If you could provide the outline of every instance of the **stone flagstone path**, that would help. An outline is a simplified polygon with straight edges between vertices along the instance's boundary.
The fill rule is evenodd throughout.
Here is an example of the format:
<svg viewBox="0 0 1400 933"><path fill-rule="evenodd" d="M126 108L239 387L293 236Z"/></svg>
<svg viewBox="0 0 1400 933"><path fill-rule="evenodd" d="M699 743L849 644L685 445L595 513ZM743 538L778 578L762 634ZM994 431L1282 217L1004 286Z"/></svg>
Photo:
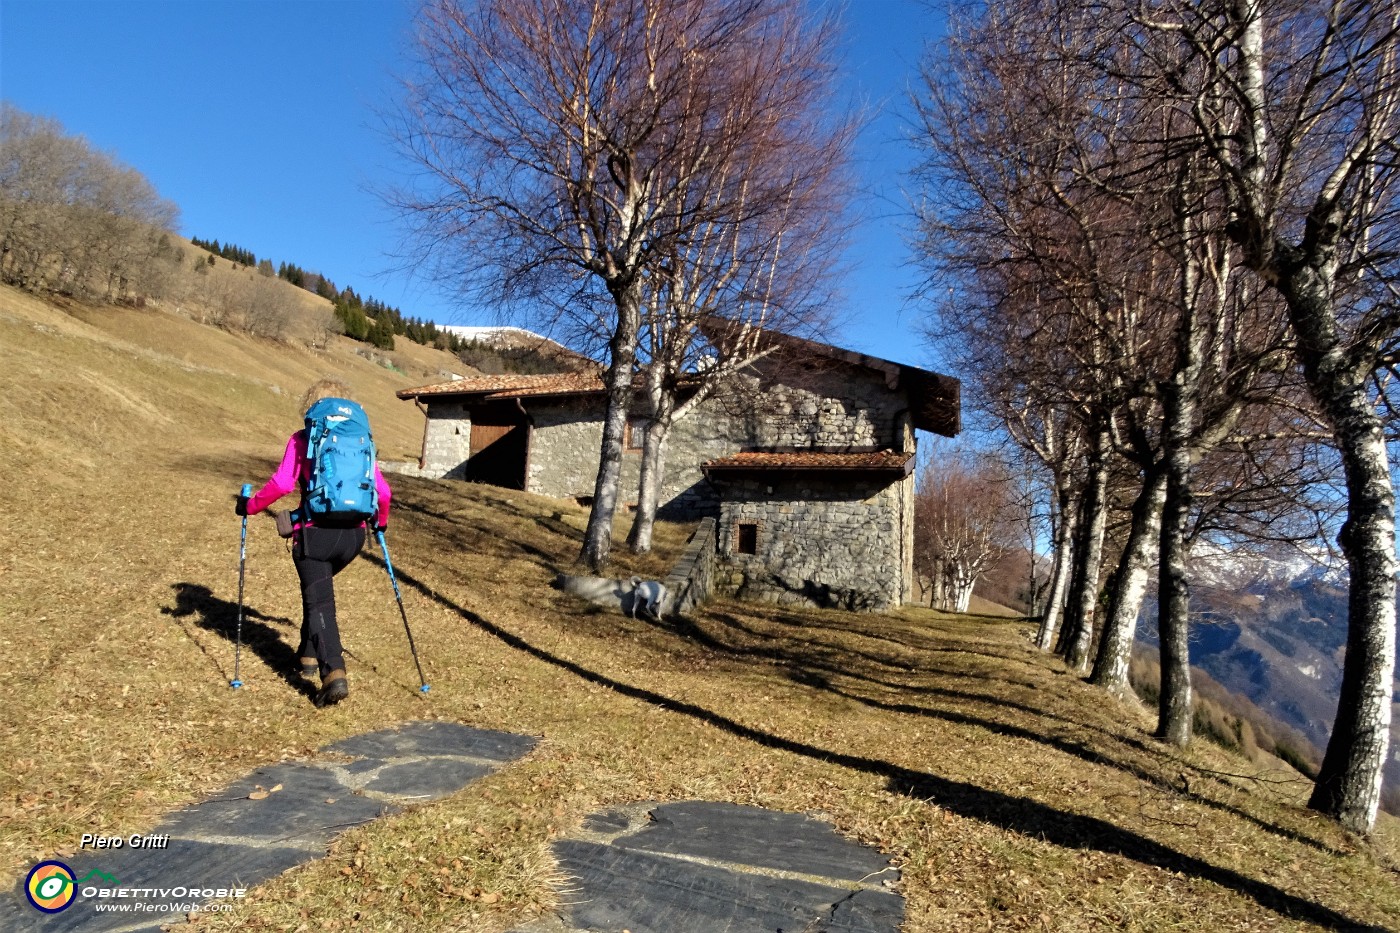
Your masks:
<svg viewBox="0 0 1400 933"><path fill-rule="evenodd" d="M899 874L881 854L838 835L829 824L802 815L720 803L692 801L633 805L592 815L579 835L553 843L553 851L570 883L561 891L559 912L517 929L518 933L896 933L904 914L904 899L890 891ZM531 751L535 738L441 722L419 721L333 743L312 760L275 763L253 771L211 798L172 815L153 832L169 836L168 848L86 851L66 861L79 888L117 886L128 889L211 889L253 886L326 854L328 844L343 831L409 805L442 798ZM150 932L183 919L181 911L160 910L172 897L155 895L100 902L140 905L140 912L96 912L97 898L79 897L63 912L43 915L27 902L22 879L8 897L0 897L0 931Z"/></svg>
<svg viewBox="0 0 1400 933"><path fill-rule="evenodd" d="M896 933L904 915L904 899L888 890L900 876L882 855L838 835L829 824L797 814L720 803L680 802L637 806L603 812L588 819L583 836L555 843L553 849L563 871L576 883L562 895L559 914L518 929L515 933L579 933L593 931L641 933Z"/></svg>
<svg viewBox="0 0 1400 933"><path fill-rule="evenodd" d="M96 871L118 880L122 888L191 889L252 887L304 862L325 856L329 842L347 829L412 804L443 798L528 752L537 742L532 737L473 729L456 723L417 721L392 729L356 736L327 746L320 751L354 759L348 762L328 758L283 762L258 768L208 800L172 815L152 833L170 836L167 848L87 851L64 861L78 881ZM140 904L143 912L97 913L94 899L81 897L59 914L43 914L27 903L21 877L10 897L0 899L0 931L153 931L183 916L179 912L144 912L144 904L160 906L173 900L168 895L106 902ZM85 886L110 886L97 875Z"/></svg>

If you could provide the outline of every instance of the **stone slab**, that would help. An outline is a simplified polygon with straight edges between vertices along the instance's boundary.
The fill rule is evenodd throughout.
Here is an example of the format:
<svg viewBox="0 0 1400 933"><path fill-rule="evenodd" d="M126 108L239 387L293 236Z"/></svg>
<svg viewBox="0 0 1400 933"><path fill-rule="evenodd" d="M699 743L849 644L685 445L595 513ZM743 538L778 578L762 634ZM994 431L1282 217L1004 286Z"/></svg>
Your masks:
<svg viewBox="0 0 1400 933"><path fill-rule="evenodd" d="M561 840L551 846L562 871L570 879L558 916L522 930L623 933L896 933L904 919L904 899L884 888L899 877L885 856L840 836L829 824L797 814L715 802L689 801L653 805L642 817L642 808L608 809L586 818L583 829L595 838Z"/></svg>
<svg viewBox="0 0 1400 933"><path fill-rule="evenodd" d="M286 840L325 842L348 827L373 819L387 811L385 803L356 794L325 767L295 761L261 767L235 782L218 795L188 809L174 813L155 831L188 837L236 837L255 842ZM256 801L247 797L259 787L267 790L280 785L282 789Z"/></svg>
<svg viewBox="0 0 1400 933"><path fill-rule="evenodd" d="M830 918L821 922L813 929L811 933L893 933L898 930L904 919L904 898L888 891L861 890L839 903Z"/></svg>
<svg viewBox="0 0 1400 933"><path fill-rule="evenodd" d="M364 790L392 794L421 801L439 799L457 791L467 784L489 773L492 769L488 766L473 764L452 758L425 758L384 767L365 785Z"/></svg>
<svg viewBox="0 0 1400 933"><path fill-rule="evenodd" d="M79 881L94 869L118 880L81 885L156 889L152 895L119 900L79 897L68 909L56 914L43 914L29 905L23 890L25 870L8 897L0 896L0 931L100 931L106 933L155 930L179 915L144 907L172 903L160 890L251 887L324 854L326 844L345 829L409 805L446 796L533 748L537 739L442 722L413 722L394 729L344 740L322 750L356 757L352 762L325 759L271 764L254 769L205 801L170 815L152 833L171 837L164 849L116 849L83 854L64 861ZM96 904L128 903L141 910L97 913ZM209 898L189 896L183 903L203 903ZM269 793L254 800L249 795L260 788Z"/></svg>
<svg viewBox="0 0 1400 933"><path fill-rule="evenodd" d="M884 855L838 835L830 824L796 814L730 804L696 801L662 804L651 811L652 822L635 835L619 838L614 845L659 853L722 861L852 882L877 874L880 880L895 880L898 876Z"/></svg>
<svg viewBox="0 0 1400 933"><path fill-rule="evenodd" d="M396 728L349 738L328 746L323 750L356 757L379 758L408 757L428 755L462 756L504 762L521 757L535 746L536 738L497 731L472 729L455 723L428 721L414 721Z"/></svg>
<svg viewBox="0 0 1400 933"><path fill-rule="evenodd" d="M742 931L746 933L807 933L818 923L829 918L838 903L852 895L850 891L808 882L738 872L590 842L565 840L553 846L562 870L576 881L569 899L569 922L578 929L638 933L679 933L683 931ZM868 933L895 933L897 925L868 928ZM833 931L856 933L854 927L832 927Z"/></svg>

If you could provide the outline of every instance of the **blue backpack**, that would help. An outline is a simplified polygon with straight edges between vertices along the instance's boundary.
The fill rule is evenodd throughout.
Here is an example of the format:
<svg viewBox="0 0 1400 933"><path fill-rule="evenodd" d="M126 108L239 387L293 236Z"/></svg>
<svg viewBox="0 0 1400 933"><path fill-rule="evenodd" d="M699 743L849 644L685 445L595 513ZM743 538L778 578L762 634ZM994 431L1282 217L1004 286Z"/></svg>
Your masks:
<svg viewBox="0 0 1400 933"><path fill-rule="evenodd" d="M376 452L367 415L359 404L342 398L324 398L313 404L306 413L307 456L310 462L310 475L303 497L303 515L315 525L327 527L355 527L376 516L378 504L374 473Z"/></svg>

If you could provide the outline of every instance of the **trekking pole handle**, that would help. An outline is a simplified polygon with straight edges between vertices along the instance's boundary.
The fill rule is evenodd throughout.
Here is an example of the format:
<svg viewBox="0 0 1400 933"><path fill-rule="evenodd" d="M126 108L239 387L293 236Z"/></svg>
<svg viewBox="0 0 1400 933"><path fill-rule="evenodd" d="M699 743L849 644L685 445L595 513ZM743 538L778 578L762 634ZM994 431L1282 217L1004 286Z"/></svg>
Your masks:
<svg viewBox="0 0 1400 933"><path fill-rule="evenodd" d="M240 544L240 560L242 560L246 543L247 515L242 515L242 528ZM251 496L252 492L252 484L245 483L241 486L240 495L245 500ZM241 583L241 571L240 573L240 585Z"/></svg>
<svg viewBox="0 0 1400 933"><path fill-rule="evenodd" d="M247 518L246 514L242 516L240 538L239 559L238 610L236 636L236 645L234 677L229 685L234 689L238 689L243 685L239 673L241 654L241 631L244 608L243 604L246 552ZM241 486L240 494L245 500L252 495L252 485L246 483Z"/></svg>

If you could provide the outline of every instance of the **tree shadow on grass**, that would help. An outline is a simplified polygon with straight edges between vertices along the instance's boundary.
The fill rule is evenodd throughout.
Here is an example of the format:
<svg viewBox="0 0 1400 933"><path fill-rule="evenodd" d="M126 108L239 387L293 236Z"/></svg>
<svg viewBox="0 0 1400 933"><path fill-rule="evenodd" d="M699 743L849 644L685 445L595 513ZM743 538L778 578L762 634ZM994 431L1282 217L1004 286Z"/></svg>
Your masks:
<svg viewBox="0 0 1400 933"><path fill-rule="evenodd" d="M556 562L553 555L525 542L492 534L490 529L462 521L450 514L437 511L417 503L406 500L395 499L393 505L395 511L411 513L435 520L455 530L459 530L465 527L475 532L480 536L479 543L483 547L495 547L504 554L509 550L522 552L534 558L537 563L548 568ZM548 525L546 521L540 520L541 524Z"/></svg>
<svg viewBox="0 0 1400 933"><path fill-rule="evenodd" d="M1042 744L1095 765L1118 770L1148 784L1183 795L1202 806L1234 815L1273 835L1335 855L1337 850L1297 831L1269 823L1239 808L1197 793L1179 791L1163 776L1129 759L1069 738L1053 735L1048 728L1035 728L955 710L880 699L861 692L869 689L897 691L1019 713L1036 724L1055 722L1096 733L1106 740L1155 758L1161 751L1143 742L995 694L922 685L910 685L878 677L849 664L839 665L821 656L824 646L813 640L760 632L731 616L719 614L713 617L727 627L765 641L764 647L733 646L700 627L691 619L680 617L661 626L731 658L760 657L781 666L792 681L877 709L898 714L918 716L986 730L992 733ZM842 650L843 657L861 657L891 671L908 670L906 664L853 650ZM794 645L815 649L810 655ZM862 687L841 686L841 682ZM941 674L958 674L940 670Z"/></svg>
<svg viewBox="0 0 1400 933"><path fill-rule="evenodd" d="M297 674L298 660L294 649L282 641L280 631L268 623L285 626L294 626L298 624L287 618L267 615L252 607L244 606L241 633L238 624L239 604L216 597L206 585L188 582L180 582L170 585L175 592L175 606L161 607L161 612L180 621L182 625L188 620L200 628L218 635L236 645L240 643L247 653L255 656L292 687L309 698L314 697L317 688ZM234 655L230 655L226 662L213 657L198 639L192 638L228 682L233 680Z"/></svg>
<svg viewBox="0 0 1400 933"><path fill-rule="evenodd" d="M1016 796L900 766L884 760L836 752L754 728L703 707L613 679L536 646L444 596L409 573L398 568L399 579L504 644L588 682L679 715L687 716L759 745L837 765L884 779L892 792L930 801L956 814L1071 850L1091 849L1132 860L1146 866L1199 878L1234 892L1283 917L1338 929L1373 929L1337 911L1235 871L1177 851L1156 841L1094 817L1065 812L1028 798Z"/></svg>
<svg viewBox="0 0 1400 933"><path fill-rule="evenodd" d="M763 607L756 615L770 622L794 628L827 630L892 644L898 649L919 654L959 654L965 656L982 657L999 664L1016 664L1039 670L1036 664L1026 658L1021 651L1010 649L1004 644L966 637L955 644L940 643L925 633L918 632L917 626L905 619L900 619L904 624L904 632L872 632L847 623L838 617L786 611L780 607ZM991 618L991 625L1007 625L1017 620L998 616L965 616L965 619ZM719 612L707 612L708 616L723 622L734 622L733 618Z"/></svg>
<svg viewBox="0 0 1400 933"><path fill-rule="evenodd" d="M1039 670L1025 659L1005 655L930 644L917 646L880 634L844 626L814 626L805 618L784 619L769 614L765 620L771 624L799 630L818 628L845 635L899 644L907 652L920 656L918 670L946 676L979 681L998 680L1008 685L1039 689L1040 685L1030 681L957 671L951 668L933 667L927 661L926 655L949 654L984 657L1000 664L1017 663ZM806 645L815 654L825 648L846 658L854 656L863 658L877 667L899 672L913 671L914 659L892 655L884 655L843 645L836 647L812 638L799 637L794 634L765 632L726 612L707 612L702 616L748 637L779 643ZM706 633L692 620L679 616L674 625L688 627L687 636L705 639L722 650L730 651L734 649ZM849 669L849 665L843 665L841 669Z"/></svg>

